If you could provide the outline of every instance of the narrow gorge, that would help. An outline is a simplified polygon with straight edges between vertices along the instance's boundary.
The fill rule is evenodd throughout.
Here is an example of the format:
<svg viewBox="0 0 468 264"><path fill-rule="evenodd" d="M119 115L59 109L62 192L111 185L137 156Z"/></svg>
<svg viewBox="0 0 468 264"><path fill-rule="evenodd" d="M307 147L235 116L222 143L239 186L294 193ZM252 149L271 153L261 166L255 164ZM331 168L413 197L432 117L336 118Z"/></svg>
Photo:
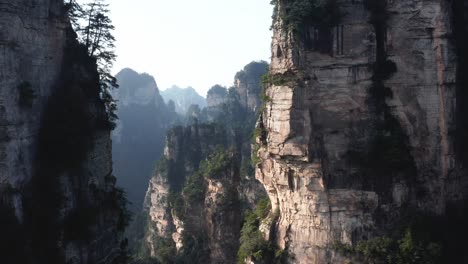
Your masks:
<svg viewBox="0 0 468 264"><path fill-rule="evenodd" d="M253 2L236 1L239 21L219 29L230 17L226 13L204 12L187 2L176 10L162 10L170 15L149 12L155 3L139 3L122 11L127 1L0 0L0 264L361 264L417 264L468 263L465 239L468 235L468 121L466 105L468 101L468 0L272 0L271 60L227 61L221 51L233 43L231 54L253 54L243 44L253 48L256 40L242 21L258 8ZM126 68L112 75L117 51L124 53L117 66L130 65L161 72L153 75ZM219 8L233 4L228 1L219 6L200 2L198 8ZM112 25L110 14L118 18L122 31ZM163 67L152 57L157 55L166 63ZM200 88L214 76L220 80ZM201 21L192 21L188 14L195 13ZM228 30L232 38L224 39L223 30ZM202 24L211 31L197 31ZM233 30L243 24L241 35ZM147 43L149 34L159 37ZM226 80L224 67L232 71ZM160 27L172 34L163 36ZM182 34L186 42L176 42Z"/></svg>
<svg viewBox="0 0 468 264"><path fill-rule="evenodd" d="M466 120L463 116L465 74L463 46L467 29L466 6L459 1L334 1L288 1L276 0L273 18L272 58L268 73L262 77L263 89L255 90L256 96L249 95L248 90L238 90L246 84L242 72L236 76L235 89L241 107L260 112L254 133L255 140L251 147L256 179L261 182L269 198L266 202L261 196L249 201L236 169L230 165L239 157L230 152L206 151L218 144L226 147L226 142L216 129L196 125L168 134L165 156L150 184L147 199L150 228L146 237L151 255L163 263L259 263L463 263L467 260L462 241L468 231L464 224L468 216L465 204L468 192L464 132ZM226 103L227 91L216 85L208 93L208 113L220 112L216 107ZM255 186L254 192L264 193L252 177L245 177L247 185ZM200 146L204 151L186 149L182 146ZM187 163L189 152L199 155ZM221 205L224 209L213 219L213 214ZM183 174L174 171L186 167ZM177 259L180 254L188 259ZM171 181L178 181L176 188Z"/></svg>
<svg viewBox="0 0 468 264"><path fill-rule="evenodd" d="M235 76L234 86L228 89L217 84L208 91L207 102L208 107L193 117L187 125L175 127L168 132L163 158L157 163L155 174L150 181L143 210L149 216L146 231L138 253L139 261L154 261L162 263L236 263L238 249L240 245L242 223L247 210L252 210L259 201L266 198L266 194L259 182L255 180L251 157L252 133L254 129L260 102L261 78L267 71L268 64L264 62L252 62Z"/></svg>

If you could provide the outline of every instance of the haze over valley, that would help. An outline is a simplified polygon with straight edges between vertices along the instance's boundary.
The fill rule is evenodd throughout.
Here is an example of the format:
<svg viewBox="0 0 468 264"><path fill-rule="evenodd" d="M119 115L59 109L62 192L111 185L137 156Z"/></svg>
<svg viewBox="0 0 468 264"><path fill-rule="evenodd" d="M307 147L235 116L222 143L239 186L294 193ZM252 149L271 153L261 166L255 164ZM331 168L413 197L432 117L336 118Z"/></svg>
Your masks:
<svg viewBox="0 0 468 264"><path fill-rule="evenodd" d="M468 263L465 239L468 235L468 62L468 0L200 0L142 1L114 0L2 0L0 10L0 264L425 264Z"/></svg>

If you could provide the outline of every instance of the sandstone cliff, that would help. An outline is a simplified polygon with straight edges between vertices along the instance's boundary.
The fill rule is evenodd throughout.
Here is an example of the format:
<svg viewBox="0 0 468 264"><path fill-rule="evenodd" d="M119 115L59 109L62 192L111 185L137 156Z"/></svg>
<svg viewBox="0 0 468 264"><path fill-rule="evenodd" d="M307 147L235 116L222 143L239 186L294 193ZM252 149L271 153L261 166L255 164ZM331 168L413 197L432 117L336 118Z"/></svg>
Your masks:
<svg viewBox="0 0 468 264"><path fill-rule="evenodd" d="M207 98L208 109L198 114L192 125L172 129L167 136L164 157L156 166L156 172L150 182L146 198L145 209L149 217L147 230L143 243L146 254L162 263L236 263L240 241L242 223L247 211L254 208L259 199L266 197L263 187L254 177L254 172L251 161L251 150L252 134L255 125L256 113L246 105L235 88L229 89L215 85L210 91ZM255 80L249 80L249 85L260 85L260 72L265 72L266 63L252 63L251 66L260 65L260 71L253 71L248 66L243 74ZM260 89L251 89L247 97L258 101ZM212 122L205 125L208 119Z"/></svg>
<svg viewBox="0 0 468 264"><path fill-rule="evenodd" d="M235 263L241 217L239 208L237 189L239 182L239 169L234 154L222 151L223 147L227 145L226 133L223 127L218 125L200 125L196 124L188 127L176 127L168 133L164 157L158 164L155 176L151 179L147 194L145 207L150 217L144 243L149 251L149 255L164 263L171 263L176 261L200 263Z"/></svg>
<svg viewBox="0 0 468 264"><path fill-rule="evenodd" d="M380 263L379 255L370 249L373 242L389 251L383 255L404 261L392 263L461 263L466 261L466 253L457 245L466 232L466 228L462 223L468 214L464 205L468 191L468 176L466 170L466 119L463 115L466 103L466 52L462 49L466 44L466 1L412 0L373 1L357 0L317 1L316 5L294 6L302 1L289 1L277 0L273 27L272 60L264 110L258 125L259 133L257 139L260 161L257 166L256 177L264 184L272 203L272 211L279 210L279 216L272 233L267 235L286 251L288 263ZM418 251L419 259L413 260L403 252L401 242L410 240L426 250ZM424 240L417 233L419 217L426 225ZM428 250L430 242L438 246L438 250Z"/></svg>
<svg viewBox="0 0 468 264"><path fill-rule="evenodd" d="M0 88L0 201L2 241L0 247L1 263L111 263L119 258L120 252L119 230L123 229L126 220L124 207L125 199L120 191L115 188L115 179L112 174L110 130L103 104L99 97L99 78L94 60L88 57L86 49L78 45L75 34L71 28L63 1L55 0L23 1L7 1L0 1Z"/></svg>

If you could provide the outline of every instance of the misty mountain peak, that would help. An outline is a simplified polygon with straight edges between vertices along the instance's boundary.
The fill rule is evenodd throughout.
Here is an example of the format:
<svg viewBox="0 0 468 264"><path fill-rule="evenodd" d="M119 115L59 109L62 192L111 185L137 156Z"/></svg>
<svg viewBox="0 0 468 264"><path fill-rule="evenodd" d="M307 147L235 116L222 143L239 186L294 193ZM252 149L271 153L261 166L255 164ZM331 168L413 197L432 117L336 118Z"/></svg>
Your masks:
<svg viewBox="0 0 468 264"><path fill-rule="evenodd" d="M159 93L158 87L154 77L146 73L139 73L134 70L129 68L125 68L119 72L116 76L119 85L119 89L115 92L115 96L120 105L127 106L131 104L147 105L153 102L158 105L162 103L162 99Z"/></svg>
<svg viewBox="0 0 468 264"><path fill-rule="evenodd" d="M173 101L176 107L176 111L180 114L185 114L191 105L197 105L201 108L204 108L206 106L206 102L205 98L198 94L196 90L192 87L183 88L173 85L173 86L163 91L161 91L161 95L167 104L171 99Z"/></svg>

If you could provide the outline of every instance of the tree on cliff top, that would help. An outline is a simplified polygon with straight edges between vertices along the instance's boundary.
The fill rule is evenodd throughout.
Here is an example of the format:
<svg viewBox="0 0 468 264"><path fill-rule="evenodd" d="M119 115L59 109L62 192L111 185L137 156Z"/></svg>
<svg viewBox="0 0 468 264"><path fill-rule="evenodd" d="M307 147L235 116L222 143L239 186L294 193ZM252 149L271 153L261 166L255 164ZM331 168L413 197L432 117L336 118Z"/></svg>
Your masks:
<svg viewBox="0 0 468 264"><path fill-rule="evenodd" d="M210 96L217 95L224 98L227 94L228 93L226 88L222 86L217 84L210 88L208 92L207 93L208 98Z"/></svg>
<svg viewBox="0 0 468 264"><path fill-rule="evenodd" d="M114 41L115 43L115 38L112 33L115 28L112 24L112 20L108 16L109 12L108 5L104 0L95 0L89 3L82 5L75 0L70 0L68 4L70 20L74 29L78 35L78 40L87 48L89 56L96 58L100 78L101 98L105 104L109 123L113 129L117 118L116 111L117 109L115 101L112 97L110 90L118 88L117 80L111 73L112 66L116 58Z"/></svg>

